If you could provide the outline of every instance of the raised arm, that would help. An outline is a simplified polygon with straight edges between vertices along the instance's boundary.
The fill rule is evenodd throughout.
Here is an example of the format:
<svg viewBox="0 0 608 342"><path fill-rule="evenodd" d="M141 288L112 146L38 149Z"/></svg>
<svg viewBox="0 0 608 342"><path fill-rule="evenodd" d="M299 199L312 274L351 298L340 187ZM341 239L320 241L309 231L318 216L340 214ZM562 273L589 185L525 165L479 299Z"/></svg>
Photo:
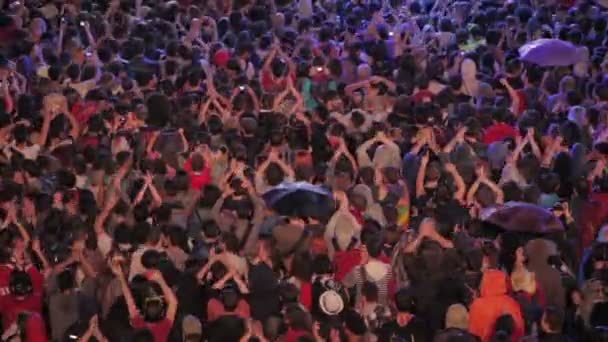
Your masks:
<svg viewBox="0 0 608 342"><path fill-rule="evenodd" d="M259 99L257 95L253 89L251 87L247 86L245 89L245 90L251 99L252 103L253 101L253 106L256 113L259 113L260 109L261 108Z"/></svg>
<svg viewBox="0 0 608 342"><path fill-rule="evenodd" d="M380 83L385 85L391 92L394 92L396 89L396 84L386 78L379 76L373 76L370 80L370 81L372 84L376 83Z"/></svg>
<svg viewBox="0 0 608 342"><path fill-rule="evenodd" d="M461 202L464 202L466 191L466 186L464 181L457 169L455 165L451 163L446 163L444 166L446 171L452 176L457 188L453 198Z"/></svg>
<svg viewBox="0 0 608 342"><path fill-rule="evenodd" d="M519 97L515 89L512 88L512 87L507 80L503 78L504 79L500 79L500 83L505 87L508 93L511 100L511 112L517 114L520 106L520 102Z"/></svg>
<svg viewBox="0 0 608 342"><path fill-rule="evenodd" d="M366 141L358 147L355 153L359 164L362 168L364 166L368 166L372 165L372 161L369 156L367 151L368 151L371 146L376 142L377 142L377 137L374 137Z"/></svg>
<svg viewBox="0 0 608 342"><path fill-rule="evenodd" d="M37 239L33 239L35 240L32 240L31 248L32 250L36 255L39 259L42 264L44 277L47 278L51 275L52 271L52 267L41 248L40 241Z"/></svg>
<svg viewBox="0 0 608 342"><path fill-rule="evenodd" d="M443 151L445 153L451 153L456 146L464 141L465 135L467 131L467 126L462 126L464 127L459 128L455 136L444 146Z"/></svg>
<svg viewBox="0 0 608 342"><path fill-rule="evenodd" d="M183 128L179 128L178 131L179 136L182 144L183 145L182 152L183 153L184 153L188 152L189 148L189 143L186 137L185 138L185 133Z"/></svg>
<svg viewBox="0 0 608 342"><path fill-rule="evenodd" d="M156 270L151 272L149 280L154 281L160 285L164 297L167 302L167 309L166 313L165 318L172 322L175 320L176 312L177 312L178 302L174 292L168 285L165 280L160 271Z"/></svg>
<svg viewBox="0 0 608 342"><path fill-rule="evenodd" d="M212 99L213 100L211 97L207 99L201 106L198 117L198 123L201 124L207 120L208 116L208 112L212 103Z"/></svg>
<svg viewBox="0 0 608 342"><path fill-rule="evenodd" d="M273 61L277 54L278 50L278 44L275 43L272 48L270 52L266 58L262 67L262 71L265 72L271 72L271 66Z"/></svg>
<svg viewBox="0 0 608 342"><path fill-rule="evenodd" d="M359 82L353 83L345 87L345 92L347 96L352 97L353 97L354 92L359 89L363 88L367 89L368 87L369 89L370 83L368 80L364 80Z"/></svg>
<svg viewBox="0 0 608 342"><path fill-rule="evenodd" d="M492 190L496 196L496 204L503 204L504 202L504 193L501 187L500 187L493 181L486 176L482 180L482 182Z"/></svg>
<svg viewBox="0 0 608 342"><path fill-rule="evenodd" d="M278 154L274 151L271 151L271 152L268 157L269 161L273 163L277 164L286 175L288 177L292 179L296 176L293 170L289 165L279 158Z"/></svg>
<svg viewBox="0 0 608 342"><path fill-rule="evenodd" d="M535 131L534 127L529 127L527 130L527 138L532 150L532 152L540 161L542 158L542 153L539 146L538 145L535 138Z"/></svg>
<svg viewBox="0 0 608 342"><path fill-rule="evenodd" d="M121 291L125 299L127 306L129 314L129 318L132 320L136 318L140 315L138 310L136 304L121 266L116 260L110 260L110 267L112 271L119 280L120 284Z"/></svg>
<svg viewBox="0 0 608 342"><path fill-rule="evenodd" d="M527 139L521 139L520 137L516 137L517 144L515 148L511 154L507 157L507 163L511 164L512 165L516 165L516 164L519 159L521 153L525 147L528 142Z"/></svg>
<svg viewBox="0 0 608 342"><path fill-rule="evenodd" d="M424 182L426 175L426 171L429 161L430 156L428 150L421 158L420 166L418 170L416 182L416 196L417 198L422 196L426 193L424 187Z"/></svg>
<svg viewBox="0 0 608 342"><path fill-rule="evenodd" d="M147 173L144 177L144 182L151 194L154 202L154 207L159 207L162 203L162 197L157 189L154 184L152 175Z"/></svg>

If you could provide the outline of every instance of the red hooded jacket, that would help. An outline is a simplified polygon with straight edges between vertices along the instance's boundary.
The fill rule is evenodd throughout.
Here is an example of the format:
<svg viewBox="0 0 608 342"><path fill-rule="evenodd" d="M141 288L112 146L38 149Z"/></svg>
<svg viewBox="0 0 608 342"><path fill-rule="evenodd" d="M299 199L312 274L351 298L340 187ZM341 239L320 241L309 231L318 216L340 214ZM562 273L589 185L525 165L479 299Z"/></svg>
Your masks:
<svg viewBox="0 0 608 342"><path fill-rule="evenodd" d="M519 304L507 294L508 290L508 277L504 272L496 270L489 270L484 273L480 288L480 297L474 300L470 308L469 317L469 332L479 337L485 342L490 340L492 336L496 320L501 316L505 314L510 314L514 320L515 324L515 330L511 341L516 342L521 340L525 333L525 325Z"/></svg>

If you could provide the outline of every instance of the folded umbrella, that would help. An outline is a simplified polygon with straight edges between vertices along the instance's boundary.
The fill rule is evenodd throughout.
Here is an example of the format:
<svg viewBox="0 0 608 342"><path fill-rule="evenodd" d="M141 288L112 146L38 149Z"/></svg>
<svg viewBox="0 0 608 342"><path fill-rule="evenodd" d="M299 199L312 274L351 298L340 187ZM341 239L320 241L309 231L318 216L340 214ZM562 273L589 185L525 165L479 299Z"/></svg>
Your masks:
<svg viewBox="0 0 608 342"><path fill-rule="evenodd" d="M584 57L577 47L569 42L558 39L539 39L528 43L519 48L520 60L542 66L567 66L575 64L584 60Z"/></svg>
<svg viewBox="0 0 608 342"><path fill-rule="evenodd" d="M334 211L334 203L332 194L328 189L305 182L284 182L267 191L262 196L267 206L273 209L281 215L320 218L328 217Z"/></svg>
<svg viewBox="0 0 608 342"><path fill-rule="evenodd" d="M483 220L488 223L492 224L501 228L505 231L538 234L550 234L564 231L564 227L562 223L551 211L534 204L519 202L510 202L497 209L482 215Z"/></svg>

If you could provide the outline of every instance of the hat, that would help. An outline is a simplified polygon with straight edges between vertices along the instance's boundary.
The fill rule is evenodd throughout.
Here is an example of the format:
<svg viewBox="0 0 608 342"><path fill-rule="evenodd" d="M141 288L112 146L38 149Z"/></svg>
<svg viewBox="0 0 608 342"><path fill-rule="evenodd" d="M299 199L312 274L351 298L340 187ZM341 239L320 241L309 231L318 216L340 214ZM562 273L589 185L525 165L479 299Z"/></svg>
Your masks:
<svg viewBox="0 0 608 342"><path fill-rule="evenodd" d="M467 330L469 325L469 314L465 306L461 304L454 304L450 306L446 312L445 323L446 328L457 328Z"/></svg>
<svg viewBox="0 0 608 342"><path fill-rule="evenodd" d="M321 310L326 314L332 316L340 314L344 308L344 303L342 298L336 291L332 290L326 290L319 298L319 305Z"/></svg>
<svg viewBox="0 0 608 342"><path fill-rule="evenodd" d="M529 294L534 294L536 291L536 287L535 274L529 271L524 268L520 268L513 271L511 275L511 281L512 287L515 292L519 291L523 291Z"/></svg>
<svg viewBox="0 0 608 342"><path fill-rule="evenodd" d="M188 316L185 316L182 322L182 330L183 336L187 337L193 335L202 335L202 326L200 321L195 316L191 315L186 315Z"/></svg>
<svg viewBox="0 0 608 342"><path fill-rule="evenodd" d="M213 59L214 63L218 66L223 67L225 67L230 59L230 52L226 49L222 48L215 52Z"/></svg>

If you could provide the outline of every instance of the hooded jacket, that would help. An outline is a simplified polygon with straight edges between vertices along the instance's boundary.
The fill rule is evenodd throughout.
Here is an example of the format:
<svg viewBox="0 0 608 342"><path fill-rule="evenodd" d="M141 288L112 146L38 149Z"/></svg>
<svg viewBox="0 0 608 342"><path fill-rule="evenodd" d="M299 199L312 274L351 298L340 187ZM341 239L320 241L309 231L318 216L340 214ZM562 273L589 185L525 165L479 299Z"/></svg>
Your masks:
<svg viewBox="0 0 608 342"><path fill-rule="evenodd" d="M536 280L544 291L547 305L554 305L564 310L565 304L565 291L562 284L560 272L548 264L548 257L557 253L555 245L550 241L542 239L535 239L528 242L525 247L525 251L528 261L527 266L528 270L534 273Z"/></svg>
<svg viewBox="0 0 608 342"><path fill-rule="evenodd" d="M489 341L493 335L495 322L498 318L504 314L511 315L515 323L515 330L512 337L512 341L519 341L524 335L524 322L519 304L507 294L508 288L508 277L504 272L496 270L488 270L483 275L480 287L480 297L476 298L471 305L469 313L469 331L473 334L481 338L482 341Z"/></svg>

